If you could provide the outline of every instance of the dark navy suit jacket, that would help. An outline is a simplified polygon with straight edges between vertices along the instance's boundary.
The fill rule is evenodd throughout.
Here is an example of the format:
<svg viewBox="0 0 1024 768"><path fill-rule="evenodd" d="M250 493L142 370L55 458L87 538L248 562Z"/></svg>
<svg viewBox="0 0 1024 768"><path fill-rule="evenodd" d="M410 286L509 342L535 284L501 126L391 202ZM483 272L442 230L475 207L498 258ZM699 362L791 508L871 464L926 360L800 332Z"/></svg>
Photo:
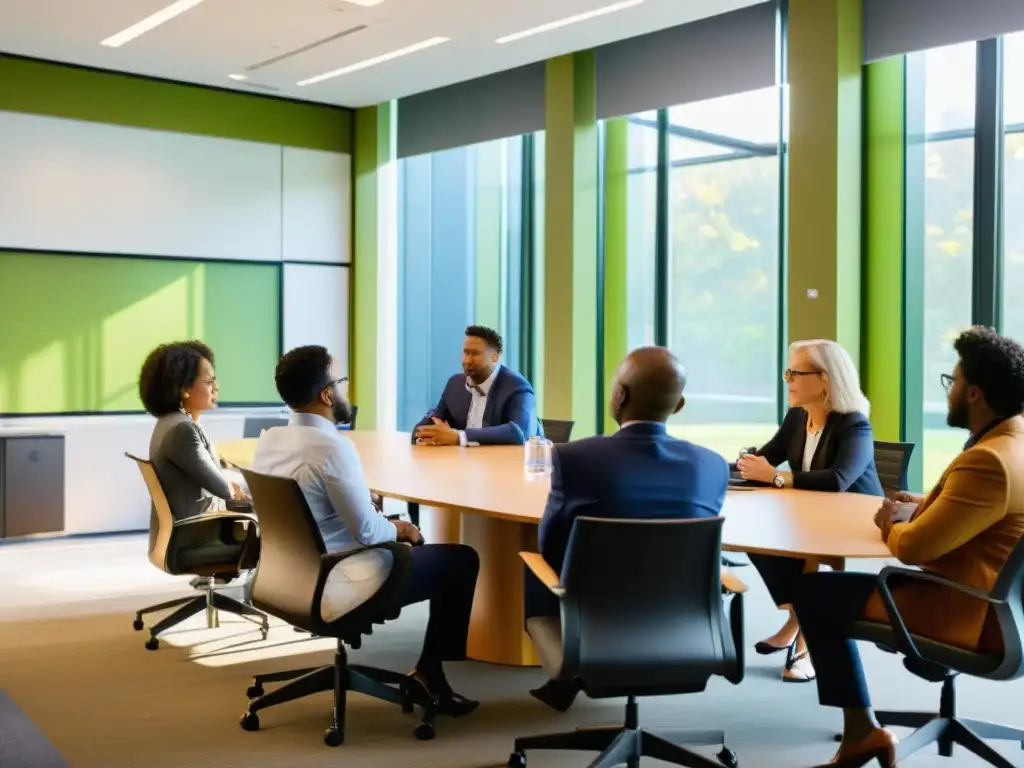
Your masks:
<svg viewBox="0 0 1024 768"><path fill-rule="evenodd" d="M465 431L467 442L484 445L511 444L524 444L529 437L542 434L536 412L535 396L531 384L523 377L501 365L487 395L482 428L466 429L471 403L471 395L466 386L466 376L462 374L454 375L448 380L436 407L425 415L416 427L431 424L431 417L436 417L448 423L451 428Z"/></svg>
<svg viewBox="0 0 1024 768"><path fill-rule="evenodd" d="M643 422L630 425L609 436L595 437L553 446L551 488L539 531L540 553L556 572L561 572L571 529L578 516L654 519L663 518L705 518L720 515L730 475L727 462L715 452L668 435L663 424ZM557 600L528 573L527 588L527 616L558 614Z"/></svg>
<svg viewBox="0 0 1024 768"><path fill-rule="evenodd" d="M846 414L830 413L822 432L808 471L801 471L807 437L807 413L803 408L793 407L787 413L780 428L770 441L756 452L776 467L787 461L793 474L793 486L798 489L825 491L846 491L878 496L885 495L874 463L874 443L872 429L868 418L863 414L855 412Z"/></svg>

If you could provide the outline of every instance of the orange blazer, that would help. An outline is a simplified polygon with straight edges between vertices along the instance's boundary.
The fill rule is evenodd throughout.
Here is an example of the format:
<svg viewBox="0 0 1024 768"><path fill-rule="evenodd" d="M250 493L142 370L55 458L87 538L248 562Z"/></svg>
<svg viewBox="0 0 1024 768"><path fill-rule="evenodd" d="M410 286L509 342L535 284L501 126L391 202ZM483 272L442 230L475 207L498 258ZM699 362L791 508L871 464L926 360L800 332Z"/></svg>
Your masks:
<svg viewBox="0 0 1024 768"><path fill-rule="evenodd" d="M990 591L1013 547L1024 534L1024 418L1017 416L998 425L953 460L935 487L921 503L909 522L893 524L886 541L892 555L907 565L916 566L979 590ZM960 648L999 652L1003 643L994 618L984 602L940 585L904 582L892 593L910 631ZM865 619L888 622L881 598L876 593L866 606Z"/></svg>

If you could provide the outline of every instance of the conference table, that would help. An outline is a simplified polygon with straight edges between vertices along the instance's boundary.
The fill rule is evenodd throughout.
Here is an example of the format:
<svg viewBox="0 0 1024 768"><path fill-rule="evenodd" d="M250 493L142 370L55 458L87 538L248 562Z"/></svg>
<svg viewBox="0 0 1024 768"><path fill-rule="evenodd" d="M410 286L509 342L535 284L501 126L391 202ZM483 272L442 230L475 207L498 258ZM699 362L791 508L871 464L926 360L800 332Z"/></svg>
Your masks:
<svg viewBox="0 0 1024 768"><path fill-rule="evenodd" d="M535 665L538 661L524 626L523 609L524 568L518 552L537 550L537 533L550 485L548 476L526 475L521 446L443 447L412 445L409 433L358 431L344 433L358 450L369 489L385 497L421 505L421 524L432 543L461 542L474 547L480 556L480 570L471 623L468 652L474 660L509 665ZM767 489L729 491L724 506L723 550L805 558L813 569L821 562L840 566L847 559L890 557L873 521L880 499L856 494ZM242 468L251 467L257 439L218 442L217 449L222 458Z"/></svg>

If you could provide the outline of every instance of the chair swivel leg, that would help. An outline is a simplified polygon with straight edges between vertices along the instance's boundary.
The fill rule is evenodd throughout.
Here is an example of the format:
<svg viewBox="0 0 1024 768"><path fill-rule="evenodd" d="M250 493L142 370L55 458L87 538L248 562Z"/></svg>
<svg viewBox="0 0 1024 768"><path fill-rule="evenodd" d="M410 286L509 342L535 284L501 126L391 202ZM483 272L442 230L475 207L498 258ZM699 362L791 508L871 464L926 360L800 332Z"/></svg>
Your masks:
<svg viewBox="0 0 1024 768"><path fill-rule="evenodd" d="M150 637L146 644L147 650L156 650L159 646L157 636L168 629L180 623L203 610L206 605L206 598L202 596L196 596L180 606L172 613L160 620L157 624L150 628Z"/></svg>
<svg viewBox="0 0 1024 768"><path fill-rule="evenodd" d="M590 768L611 768L625 764L630 768L639 768L640 748L640 732L633 730L623 730L615 738L590 764Z"/></svg>
<svg viewBox="0 0 1024 768"><path fill-rule="evenodd" d="M679 745L675 739L670 740L662 736L645 731L641 731L639 743L642 756L654 758L665 762L690 768L721 768L720 763L697 754ZM712 743L722 743L722 740L708 741L702 740L693 743L701 744ZM720 756L721 762L726 762ZM694 734L700 736L706 734Z"/></svg>
<svg viewBox="0 0 1024 768"><path fill-rule="evenodd" d="M996 768L1015 768L1014 764L1001 755L970 729L958 721L951 721L949 728L949 734L953 742L961 746Z"/></svg>
<svg viewBox="0 0 1024 768"><path fill-rule="evenodd" d="M233 614L238 615L259 625L264 639L265 639L269 631L269 617L261 611L241 601L218 592L211 592L209 598L210 605L217 610L223 610Z"/></svg>
<svg viewBox="0 0 1024 768"><path fill-rule="evenodd" d="M159 612L182 605L190 601L196 599L194 595L187 596L168 601L155 605L147 607L136 612L136 623L140 623L143 616L150 613ZM140 631L142 627L137 626L135 630Z"/></svg>
<svg viewBox="0 0 1024 768"><path fill-rule="evenodd" d="M616 729L605 729L583 730L518 738L514 741L514 751L520 753L532 750L582 751L602 752L610 747L625 730L621 728Z"/></svg>

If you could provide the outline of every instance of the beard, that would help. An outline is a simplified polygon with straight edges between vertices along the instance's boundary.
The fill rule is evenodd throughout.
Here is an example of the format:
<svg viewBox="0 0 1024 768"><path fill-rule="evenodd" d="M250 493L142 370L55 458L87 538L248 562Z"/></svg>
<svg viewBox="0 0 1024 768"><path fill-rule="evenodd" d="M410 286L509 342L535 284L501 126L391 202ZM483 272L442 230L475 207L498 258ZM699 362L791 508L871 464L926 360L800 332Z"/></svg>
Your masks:
<svg viewBox="0 0 1024 768"><path fill-rule="evenodd" d="M346 424L350 422L352 417L352 408L350 404L346 399L338 397L334 399L332 406L332 415L336 424Z"/></svg>
<svg viewBox="0 0 1024 768"><path fill-rule="evenodd" d="M951 401L948 406L947 417L947 425L954 428L967 428L969 423L968 414L968 405L965 398L961 398L955 402Z"/></svg>

